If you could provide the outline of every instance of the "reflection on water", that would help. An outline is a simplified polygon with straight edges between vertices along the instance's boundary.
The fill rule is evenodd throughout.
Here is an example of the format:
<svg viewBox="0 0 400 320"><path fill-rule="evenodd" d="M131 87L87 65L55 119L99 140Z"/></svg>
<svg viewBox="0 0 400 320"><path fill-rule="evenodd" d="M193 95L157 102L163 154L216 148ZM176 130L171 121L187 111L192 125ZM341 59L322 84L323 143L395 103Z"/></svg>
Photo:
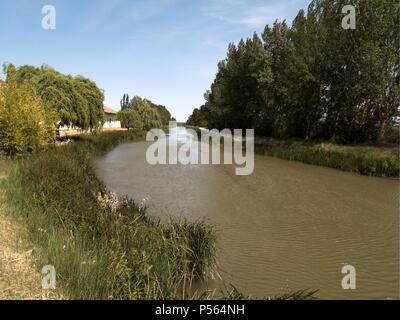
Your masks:
<svg viewBox="0 0 400 320"><path fill-rule="evenodd" d="M224 280L234 284L248 294L259 296L273 295L301 289L320 289L319 297L328 299L381 298L399 298L399 241L398 182L387 179L364 177L349 173L261 156L255 158L255 173L250 176L235 176L233 166L217 165L163 165L149 166L145 158L148 142L122 144L103 158L96 159L95 164L99 176L112 191L138 199L150 197L149 213L162 218L168 215L184 216L191 220L205 217L217 226L220 250L219 257L220 273ZM357 290L347 292L341 288L341 269L344 264L351 264L357 268Z"/></svg>

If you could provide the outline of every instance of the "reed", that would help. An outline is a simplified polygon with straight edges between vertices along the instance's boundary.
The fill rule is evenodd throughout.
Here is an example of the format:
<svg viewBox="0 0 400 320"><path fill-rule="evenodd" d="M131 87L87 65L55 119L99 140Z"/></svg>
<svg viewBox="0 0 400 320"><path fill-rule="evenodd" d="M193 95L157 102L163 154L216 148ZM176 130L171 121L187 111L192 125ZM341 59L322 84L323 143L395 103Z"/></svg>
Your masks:
<svg viewBox="0 0 400 320"><path fill-rule="evenodd" d="M39 268L44 265L54 265L57 273L57 286L61 286L66 295L72 299L168 299L185 298L182 294L182 286L192 282L187 280L206 275L213 270L215 262L215 233L212 227L203 222L190 223L183 220L172 220L166 224L147 217L145 209L127 198L120 198L108 192L102 182L96 177L91 161L94 156L105 152L119 143L142 138L142 133L124 132L81 136L71 144L8 162L7 179L0 180L1 186L5 192L13 216L26 228L28 241L34 245L34 257Z"/></svg>
<svg viewBox="0 0 400 320"><path fill-rule="evenodd" d="M317 300L318 298L317 294L319 290L303 290L292 292L287 293L282 295L259 298L255 298L245 294L238 289L238 288L231 284L224 286L220 291L220 299L223 300Z"/></svg>
<svg viewBox="0 0 400 320"><path fill-rule="evenodd" d="M328 167L350 172L354 172L362 175L382 177L399 178L400 172L400 168L399 151L398 147L357 146L343 146L327 143L311 143L288 141L275 141L267 142L257 142L255 146L255 153L290 160L300 161L309 164Z"/></svg>
<svg viewBox="0 0 400 320"><path fill-rule="evenodd" d="M91 163L94 156L103 154L120 143L143 139L143 132L125 131L75 137L73 143L13 160L0 160L0 186L6 198L9 213L26 232L26 241L34 246L33 255L38 271L45 265L55 265L57 276L57 287L65 297L72 299L224 299L232 300L251 299L232 286L221 291L193 293L190 287L197 280L203 280L214 272L216 267L217 242L215 229L204 221L189 222L183 219L170 218L166 223L148 216L144 205L108 192L105 186L96 176ZM315 297L313 292L303 291L278 297L264 299L307 299Z"/></svg>

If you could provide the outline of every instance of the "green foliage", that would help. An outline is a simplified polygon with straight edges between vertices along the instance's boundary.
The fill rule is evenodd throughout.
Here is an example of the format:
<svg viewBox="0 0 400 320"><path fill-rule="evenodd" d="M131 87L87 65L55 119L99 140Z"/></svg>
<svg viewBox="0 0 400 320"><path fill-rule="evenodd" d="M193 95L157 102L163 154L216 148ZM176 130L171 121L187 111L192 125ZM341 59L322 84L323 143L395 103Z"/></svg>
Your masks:
<svg viewBox="0 0 400 320"><path fill-rule="evenodd" d="M118 120L122 122L121 123L124 128L136 130L142 130L144 126L143 122L140 115L139 114L135 109L129 108L125 108L119 112L117 116Z"/></svg>
<svg viewBox="0 0 400 320"><path fill-rule="evenodd" d="M54 113L47 109L45 107L41 100L32 88L25 84L18 86L15 82L10 80L8 83L0 83L0 151L12 156L16 155L20 155L24 153L37 151L42 149L55 140L55 118Z"/></svg>
<svg viewBox="0 0 400 320"><path fill-rule="evenodd" d="M74 80L76 89L88 106L88 109L86 109L86 113L88 110L88 126L82 128L100 129L104 120L104 113L103 109L104 105L103 103L104 99L104 95L102 91L97 87L96 83L88 79L81 76L77 76Z"/></svg>
<svg viewBox="0 0 400 320"><path fill-rule="evenodd" d="M162 120L159 112L156 106L149 100L145 99L135 96L131 101L130 108L134 109L139 114L143 124L143 129L147 131L154 128L158 128L162 126Z"/></svg>
<svg viewBox="0 0 400 320"><path fill-rule="evenodd" d="M121 101L121 110L128 108L132 108L138 111L144 119L143 119L146 128L152 128L161 126L167 126L172 119L170 113L166 107L162 105L158 105L147 99L144 99L138 96L135 97L129 101L129 95L125 94L124 95ZM154 110L148 110L152 108Z"/></svg>
<svg viewBox="0 0 400 320"><path fill-rule="evenodd" d="M139 114L142 120L143 124L143 128L144 130L148 130L161 127L162 123L158 112L153 108L152 108L150 104L145 101L143 101L143 102L137 105L136 105L135 109Z"/></svg>
<svg viewBox="0 0 400 320"><path fill-rule="evenodd" d="M61 125L70 125L92 130L101 127L103 120L103 107L104 95L94 82L81 76L74 77L60 73L46 65L39 68L27 65L17 68L12 65L7 65L5 68L7 76L7 83L11 76L17 84L21 84L25 83L31 85L36 91L47 108L56 112Z"/></svg>
<svg viewBox="0 0 400 320"><path fill-rule="evenodd" d="M123 97L120 102L121 110L123 110L129 107L130 107L130 103L129 96L128 94L124 94Z"/></svg>
<svg viewBox="0 0 400 320"><path fill-rule="evenodd" d="M57 284L70 299L171 299L188 298L182 292L182 286L191 282L198 275L203 275L213 270L215 258L215 234L213 228L201 222L191 223L184 221L173 221L165 223L149 218L142 207L136 205L133 201L108 193L103 185L97 178L91 163L93 156L102 153L123 141L142 138L138 133L131 131L81 136L78 141L61 148L55 148L12 163L15 167L6 179L0 180L0 187L4 190L13 215L27 228L29 240L35 247L35 257L39 266L50 264L54 265L57 271Z"/></svg>
<svg viewBox="0 0 400 320"><path fill-rule="evenodd" d="M276 22L271 26L266 26L261 39L256 35L246 40L241 40L238 45L230 44L228 49L227 58L219 63L216 78L205 96L206 104L199 109L195 109L187 123L191 125L212 128L255 128L256 134L281 138L324 139L342 143L353 142L376 141L381 142L392 130L400 113L399 105L400 91L400 65L399 6L395 0L341 0L337 1L325 0L313 0L310 5L306 14L302 9L289 27L285 22ZM357 7L357 24L355 30L345 30L341 27L343 15L342 8L349 3Z"/></svg>
<svg viewBox="0 0 400 320"><path fill-rule="evenodd" d="M162 125L164 126L168 125L170 121L173 121L172 117L171 119L171 114L165 106L161 105L154 105L159 114L160 120Z"/></svg>
<svg viewBox="0 0 400 320"><path fill-rule="evenodd" d="M192 114L189 118L186 124L190 126L196 126L200 127L205 128L209 127L208 123L211 123L210 117L209 110L206 105L204 105L199 109L195 108Z"/></svg>
<svg viewBox="0 0 400 320"><path fill-rule="evenodd" d="M206 278L208 270L211 270L216 263L216 244L217 240L215 234L214 229L204 222L200 220L195 223L190 223L184 219L179 221L172 219L164 228L165 235L169 238L182 238L187 240L186 245L192 250L188 253L190 264L190 268L196 277L201 278Z"/></svg>
<svg viewBox="0 0 400 320"><path fill-rule="evenodd" d="M291 160L304 162L309 164L329 167L345 171L349 171L368 176L372 176L400 178L400 167L399 152L398 148L368 147L370 146L340 146L332 144L318 144L300 142L282 141L275 141L271 142L256 143L255 148L255 153Z"/></svg>

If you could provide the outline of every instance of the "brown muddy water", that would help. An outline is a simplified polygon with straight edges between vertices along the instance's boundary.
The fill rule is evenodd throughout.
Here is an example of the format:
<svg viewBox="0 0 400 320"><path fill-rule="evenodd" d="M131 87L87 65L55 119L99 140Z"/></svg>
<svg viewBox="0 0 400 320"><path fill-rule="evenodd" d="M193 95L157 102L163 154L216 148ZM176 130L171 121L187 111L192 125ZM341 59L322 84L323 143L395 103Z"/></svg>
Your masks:
<svg viewBox="0 0 400 320"><path fill-rule="evenodd" d="M400 299L399 275L399 182L394 180L366 177L350 173L262 156L256 156L254 173L250 176L235 176L234 166L218 165L148 165L146 159L147 141L120 145L104 157L96 159L94 164L98 175L112 192L128 196L138 201L148 197L149 214L162 218L169 216L183 216L191 220L204 218L217 227L219 252L218 256L219 272L224 281L233 284L242 291L255 297L271 296L304 289L320 289L318 296L323 299ZM342 290L342 267L349 264L356 268L356 290ZM213 288L219 285L219 281L210 281L206 286Z"/></svg>

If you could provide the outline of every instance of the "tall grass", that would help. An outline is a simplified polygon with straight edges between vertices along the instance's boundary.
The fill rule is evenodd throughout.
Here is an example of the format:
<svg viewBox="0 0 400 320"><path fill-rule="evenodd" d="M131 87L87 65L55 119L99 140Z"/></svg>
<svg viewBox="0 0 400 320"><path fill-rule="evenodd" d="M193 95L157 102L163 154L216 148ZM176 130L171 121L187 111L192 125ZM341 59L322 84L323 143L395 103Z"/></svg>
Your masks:
<svg viewBox="0 0 400 320"><path fill-rule="evenodd" d="M340 146L332 144L316 144L300 142L279 141L269 142L256 143L254 151L258 154L267 155L283 159L299 161L309 164L329 167L345 171L354 172L362 175L384 177L399 178L400 170L399 149L394 147L390 148L365 146Z"/></svg>
<svg viewBox="0 0 400 320"><path fill-rule="evenodd" d="M128 199L121 199L109 193L96 176L91 164L93 157L98 154L103 153L122 142L141 138L142 134L131 132L115 132L93 136L89 135L81 137L74 143L10 162L8 177L0 182L4 189L14 217L26 227L29 241L35 245L34 254L38 266L54 265L57 273L57 285L62 287L66 295L73 299L170 299L185 298L181 287L195 277L202 277L212 271L215 261L215 233L212 227L202 222L190 223L186 221L173 221L164 224L148 217L144 210Z"/></svg>
<svg viewBox="0 0 400 320"><path fill-rule="evenodd" d="M278 296L273 296L260 298L258 299L265 300L317 300L318 298L317 294L319 290L299 290L301 291L292 292ZM221 290L221 295L220 299L225 300L254 300L254 298L250 296L246 295L234 286L235 285L230 284L225 286Z"/></svg>
<svg viewBox="0 0 400 320"><path fill-rule="evenodd" d="M213 272L216 264L216 236L214 228L202 221L191 223L181 219L177 220L172 218L166 223L148 216L144 208L128 198L120 198L108 192L103 184L96 176L91 164L93 157L106 152L120 143L143 139L143 133L127 131L80 136L71 144L15 160L0 160L0 188L4 189L11 215L26 229L27 239L34 247L34 256L38 269L45 265L54 265L57 273L57 287L62 289L63 294L71 299L182 299L198 297L204 299L217 298L233 300L252 298L241 293L233 287L218 294L205 292L193 294L189 287L197 279L203 279ZM313 293L301 292L271 299L307 299L313 297Z"/></svg>

